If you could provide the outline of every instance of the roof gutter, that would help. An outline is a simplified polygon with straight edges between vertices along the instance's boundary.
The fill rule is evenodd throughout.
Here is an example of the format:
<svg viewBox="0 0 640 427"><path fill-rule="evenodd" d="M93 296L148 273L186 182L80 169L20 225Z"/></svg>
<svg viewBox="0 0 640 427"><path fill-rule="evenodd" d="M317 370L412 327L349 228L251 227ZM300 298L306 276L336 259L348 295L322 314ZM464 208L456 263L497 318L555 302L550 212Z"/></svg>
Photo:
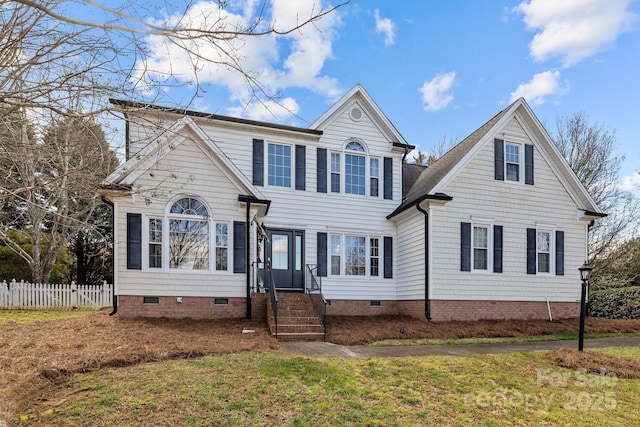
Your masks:
<svg viewBox="0 0 640 427"><path fill-rule="evenodd" d="M239 202L246 203L246 219L245 217L246 225L245 241L246 279L246 318L250 320L252 317L251 294L251 278L252 272L251 267L250 246L251 214L250 216L251 208L251 203L266 205L264 216L267 214L272 200L260 199L253 196L240 194L238 197Z"/></svg>
<svg viewBox="0 0 640 427"><path fill-rule="evenodd" d="M416 203L416 207L419 212L423 213L424 217L424 251L425 257L424 268L425 284L424 282L425 290L425 316L427 321L431 322L432 320L430 312L429 284L429 268L430 264L429 251L429 241L428 237L429 223L429 216L427 211L421 207L419 203Z"/></svg>
<svg viewBox="0 0 640 427"><path fill-rule="evenodd" d="M443 193L437 193L433 194L426 194L420 197L414 201L405 205L402 205L399 207L386 217L386 219L390 219L401 213L408 209L414 205L419 205L422 201L426 200L430 200L443 202L447 202L453 200L453 197Z"/></svg>
<svg viewBox="0 0 640 427"><path fill-rule="evenodd" d="M113 242L111 251L112 261L112 282L113 287L112 306L112 312L108 313L110 317L116 314L118 309L118 298L116 294L116 286L115 279L116 281L115 268L115 261L114 257L115 253L114 249L115 247L115 242ZM111 208L112 218L112 229L115 230L114 225L115 220L114 215L114 203L102 195L101 200Z"/></svg>

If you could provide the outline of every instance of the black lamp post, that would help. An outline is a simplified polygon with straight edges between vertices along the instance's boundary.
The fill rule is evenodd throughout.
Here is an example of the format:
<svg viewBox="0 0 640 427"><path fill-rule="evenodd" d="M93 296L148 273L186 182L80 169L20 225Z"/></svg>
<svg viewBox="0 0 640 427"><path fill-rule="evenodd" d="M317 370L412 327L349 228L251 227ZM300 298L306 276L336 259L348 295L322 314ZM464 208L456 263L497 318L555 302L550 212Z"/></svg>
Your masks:
<svg viewBox="0 0 640 427"><path fill-rule="evenodd" d="M588 280L593 267L586 263L577 269L580 271L582 285L580 315L579 331L578 350L583 352L584 338L584 328L586 313L586 296L588 284Z"/></svg>

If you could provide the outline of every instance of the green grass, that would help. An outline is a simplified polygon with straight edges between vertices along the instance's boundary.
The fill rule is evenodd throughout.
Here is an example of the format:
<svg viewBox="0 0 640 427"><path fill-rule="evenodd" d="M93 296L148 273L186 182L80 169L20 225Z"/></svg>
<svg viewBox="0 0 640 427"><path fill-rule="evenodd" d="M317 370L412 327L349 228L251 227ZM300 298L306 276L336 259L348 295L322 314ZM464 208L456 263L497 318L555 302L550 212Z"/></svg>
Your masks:
<svg viewBox="0 0 640 427"><path fill-rule="evenodd" d="M517 337L476 338L452 339L392 339L380 341L370 344L370 346L378 347L393 346L441 345L487 344L506 343L518 343L548 341L573 340L578 340L578 334L554 334L537 336ZM586 339L613 337L625 337L640 336L640 334L628 333L594 333L585 335Z"/></svg>
<svg viewBox="0 0 640 427"><path fill-rule="evenodd" d="M584 381L583 374L549 365L540 352L474 356L440 356L368 359L316 359L290 356L274 352L233 354L189 360L177 360L95 372L70 377L68 384L72 391L55 407L21 415L18 420L23 425L88 426L92 425L225 426L360 426L473 425L497 426L508 425L633 425L640 416L640 380ZM616 348L599 350L612 354L640 360L640 348Z"/></svg>
<svg viewBox="0 0 640 427"><path fill-rule="evenodd" d="M28 310L0 309L0 324L10 322L12 321L18 323L29 323L37 321L42 321L53 320L61 318L86 316L88 314L97 312L94 310L84 309L62 310Z"/></svg>

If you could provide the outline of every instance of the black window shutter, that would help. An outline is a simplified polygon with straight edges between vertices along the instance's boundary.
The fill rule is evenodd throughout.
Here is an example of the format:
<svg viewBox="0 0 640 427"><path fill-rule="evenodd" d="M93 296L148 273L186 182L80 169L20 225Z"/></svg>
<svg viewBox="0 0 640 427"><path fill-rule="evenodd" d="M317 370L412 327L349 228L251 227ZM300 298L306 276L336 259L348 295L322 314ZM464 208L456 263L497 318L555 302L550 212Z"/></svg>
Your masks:
<svg viewBox="0 0 640 427"><path fill-rule="evenodd" d="M327 193L327 149L323 148L317 148L317 192Z"/></svg>
<svg viewBox="0 0 640 427"><path fill-rule="evenodd" d="M384 199L393 199L393 159L386 157L384 159Z"/></svg>
<svg viewBox="0 0 640 427"><path fill-rule="evenodd" d="M233 252L234 256L233 263L233 273L246 273L246 248L246 223L241 221L234 221L233 226L233 241L234 247Z"/></svg>
<svg viewBox="0 0 640 427"><path fill-rule="evenodd" d="M127 213L127 269L131 269L138 270L142 269L142 214Z"/></svg>
<svg viewBox="0 0 640 427"><path fill-rule="evenodd" d="M393 248L392 237L385 236L384 239L384 278L393 278Z"/></svg>
<svg viewBox="0 0 640 427"><path fill-rule="evenodd" d="M295 190L306 190L306 147L303 145L295 145L295 166L296 170L295 175Z"/></svg>
<svg viewBox="0 0 640 427"><path fill-rule="evenodd" d="M556 231L556 243L555 241L556 247L556 275L564 275L564 231Z"/></svg>
<svg viewBox="0 0 640 427"><path fill-rule="evenodd" d="M525 184L532 185L534 184L534 160L533 145L527 144L525 146Z"/></svg>
<svg viewBox="0 0 640 427"><path fill-rule="evenodd" d="M471 271L471 223L465 222L461 222L461 271Z"/></svg>
<svg viewBox="0 0 640 427"><path fill-rule="evenodd" d="M494 225L493 228L493 271L496 273L503 273L503 226L498 225Z"/></svg>
<svg viewBox="0 0 640 427"><path fill-rule="evenodd" d="M264 140L254 139L253 142L253 185L264 186Z"/></svg>
<svg viewBox="0 0 640 427"><path fill-rule="evenodd" d="M500 180L504 181L504 140L498 139L494 139L494 156L495 180Z"/></svg>
<svg viewBox="0 0 640 427"><path fill-rule="evenodd" d="M537 270L536 263L536 229L527 228L527 274L536 274Z"/></svg>
<svg viewBox="0 0 640 427"><path fill-rule="evenodd" d="M317 256L318 272L318 276L325 277L327 276L327 233L323 232L317 232Z"/></svg>

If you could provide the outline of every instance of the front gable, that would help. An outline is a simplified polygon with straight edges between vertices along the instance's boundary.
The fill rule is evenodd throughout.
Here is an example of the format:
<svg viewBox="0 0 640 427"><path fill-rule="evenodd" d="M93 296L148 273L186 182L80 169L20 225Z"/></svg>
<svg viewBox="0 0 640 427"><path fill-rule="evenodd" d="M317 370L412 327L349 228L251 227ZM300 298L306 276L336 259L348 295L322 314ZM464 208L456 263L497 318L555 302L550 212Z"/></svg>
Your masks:
<svg viewBox="0 0 640 427"><path fill-rule="evenodd" d="M235 194L236 201L238 194L248 195L257 199L263 199L262 194L249 180L224 154L214 141L189 117L183 117L177 121L161 136L147 144L144 148L114 171L103 183L103 187L119 187L131 189L131 195L140 195L146 198L165 198L178 193L193 184L200 189L208 181L217 177L224 177L224 187Z"/></svg>
<svg viewBox="0 0 640 427"><path fill-rule="evenodd" d="M371 138L377 142L382 140L387 144L386 149L396 149L400 152L404 152L405 147L411 149L415 148L407 143L403 136L401 135L363 87L357 84L311 125L311 128L323 131L325 135L328 133L341 134L348 138L345 134L352 133L351 137Z"/></svg>

